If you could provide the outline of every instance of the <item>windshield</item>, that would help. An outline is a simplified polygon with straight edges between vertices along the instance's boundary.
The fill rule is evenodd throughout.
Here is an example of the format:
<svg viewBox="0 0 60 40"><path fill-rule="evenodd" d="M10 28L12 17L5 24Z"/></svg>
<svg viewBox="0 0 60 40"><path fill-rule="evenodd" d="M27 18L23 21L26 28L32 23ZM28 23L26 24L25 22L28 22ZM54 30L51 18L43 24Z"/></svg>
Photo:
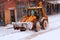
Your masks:
<svg viewBox="0 0 60 40"><path fill-rule="evenodd" d="M31 16L36 16L40 18L42 18L42 9L41 8L39 9L29 9L28 11L28 15L30 16L33 15Z"/></svg>

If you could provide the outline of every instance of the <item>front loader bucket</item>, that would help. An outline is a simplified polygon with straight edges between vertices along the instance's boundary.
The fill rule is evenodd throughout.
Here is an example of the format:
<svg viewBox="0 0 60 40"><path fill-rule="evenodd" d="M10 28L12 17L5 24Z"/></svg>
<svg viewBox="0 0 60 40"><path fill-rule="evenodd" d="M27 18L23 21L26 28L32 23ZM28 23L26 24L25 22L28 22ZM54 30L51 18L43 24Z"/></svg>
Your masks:
<svg viewBox="0 0 60 40"><path fill-rule="evenodd" d="M15 30L17 28L21 30L24 29L32 29L33 25L33 23L31 22L16 22L12 23Z"/></svg>

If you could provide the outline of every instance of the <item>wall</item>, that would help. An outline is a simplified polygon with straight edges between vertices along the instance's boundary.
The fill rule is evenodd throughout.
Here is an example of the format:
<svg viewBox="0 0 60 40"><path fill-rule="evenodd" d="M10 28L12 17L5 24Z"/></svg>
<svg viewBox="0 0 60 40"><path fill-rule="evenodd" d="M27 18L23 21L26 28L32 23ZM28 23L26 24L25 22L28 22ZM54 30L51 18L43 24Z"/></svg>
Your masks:
<svg viewBox="0 0 60 40"><path fill-rule="evenodd" d="M17 19L16 12L16 5L14 1L10 1L6 4L5 4L4 8L6 9L4 9L5 13L5 24L7 24L11 23L10 11L11 10L13 9L15 12L15 21L17 21L16 17Z"/></svg>

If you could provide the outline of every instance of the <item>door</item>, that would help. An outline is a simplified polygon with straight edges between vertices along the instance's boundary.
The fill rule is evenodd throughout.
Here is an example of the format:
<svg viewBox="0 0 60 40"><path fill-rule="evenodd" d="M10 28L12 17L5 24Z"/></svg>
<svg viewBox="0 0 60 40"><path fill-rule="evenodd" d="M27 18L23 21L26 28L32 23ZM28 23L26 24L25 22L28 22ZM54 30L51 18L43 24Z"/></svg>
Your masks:
<svg viewBox="0 0 60 40"><path fill-rule="evenodd" d="M15 22L15 14L14 10L10 10L11 22Z"/></svg>
<svg viewBox="0 0 60 40"><path fill-rule="evenodd" d="M4 13L2 12L0 12L0 26L6 25L3 23L5 23L4 20L5 16L4 18Z"/></svg>

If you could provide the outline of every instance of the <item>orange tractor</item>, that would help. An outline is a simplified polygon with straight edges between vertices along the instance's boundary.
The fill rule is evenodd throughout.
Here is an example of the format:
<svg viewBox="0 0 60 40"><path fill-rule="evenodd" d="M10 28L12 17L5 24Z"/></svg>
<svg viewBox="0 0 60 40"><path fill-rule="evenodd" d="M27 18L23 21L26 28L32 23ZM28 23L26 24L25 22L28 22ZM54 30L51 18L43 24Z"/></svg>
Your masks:
<svg viewBox="0 0 60 40"><path fill-rule="evenodd" d="M19 29L20 31L24 31L28 29L30 30L39 31L41 29L46 29L48 22L48 18L44 9L42 6L42 2L40 2L38 7L28 7L27 10L27 15L23 17L20 21L21 22L16 23L18 22L14 23L14 29Z"/></svg>
<svg viewBox="0 0 60 40"><path fill-rule="evenodd" d="M20 21L19 25L15 24L14 27L14 29L20 29L21 31L25 31L27 29L38 31L41 29L46 29L48 21L48 18L43 8L41 7L31 7L27 8L28 12L27 10L27 15L23 17ZM28 25L28 26L27 27L27 25ZM31 27L28 27L29 26Z"/></svg>

